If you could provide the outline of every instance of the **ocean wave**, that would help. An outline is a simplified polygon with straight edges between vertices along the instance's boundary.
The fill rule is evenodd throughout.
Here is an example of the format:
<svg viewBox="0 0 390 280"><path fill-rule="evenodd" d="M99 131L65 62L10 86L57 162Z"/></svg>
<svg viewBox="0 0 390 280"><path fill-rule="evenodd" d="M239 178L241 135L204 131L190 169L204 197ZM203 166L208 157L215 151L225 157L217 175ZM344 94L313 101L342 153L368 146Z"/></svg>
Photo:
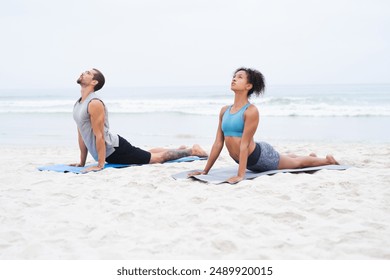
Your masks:
<svg viewBox="0 0 390 280"><path fill-rule="evenodd" d="M361 101L330 98L290 97L273 97L269 98L263 98L252 102L258 107L260 114L264 116L286 117L353 117L390 116L390 107L388 102L372 102L365 100L359 100ZM137 99L133 100L127 99L107 99L105 103L110 113L131 114L166 113L172 114L195 115L218 115L222 107L232 102L231 98L209 99L190 99ZM26 100L0 100L0 113L41 113L45 114L66 113L71 113L75 102L74 100Z"/></svg>

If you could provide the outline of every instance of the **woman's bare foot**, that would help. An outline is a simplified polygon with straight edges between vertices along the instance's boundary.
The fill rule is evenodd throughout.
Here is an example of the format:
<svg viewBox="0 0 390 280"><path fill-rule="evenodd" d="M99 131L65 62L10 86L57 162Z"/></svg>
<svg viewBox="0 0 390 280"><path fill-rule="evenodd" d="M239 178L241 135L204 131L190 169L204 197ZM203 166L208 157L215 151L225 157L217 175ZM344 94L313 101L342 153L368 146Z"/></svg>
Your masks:
<svg viewBox="0 0 390 280"><path fill-rule="evenodd" d="M200 145L196 144L194 146L193 144L192 150L192 154L193 156L206 157L208 156L207 152L200 147Z"/></svg>
<svg viewBox="0 0 390 280"><path fill-rule="evenodd" d="M326 158L330 164L332 164L339 165L339 164L332 155L327 155Z"/></svg>

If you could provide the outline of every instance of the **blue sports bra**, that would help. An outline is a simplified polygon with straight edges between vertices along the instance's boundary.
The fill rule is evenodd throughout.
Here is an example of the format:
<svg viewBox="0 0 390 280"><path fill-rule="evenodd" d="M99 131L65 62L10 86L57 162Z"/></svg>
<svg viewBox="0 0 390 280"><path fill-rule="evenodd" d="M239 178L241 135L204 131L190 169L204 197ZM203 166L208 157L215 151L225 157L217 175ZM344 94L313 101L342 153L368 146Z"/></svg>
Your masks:
<svg viewBox="0 0 390 280"><path fill-rule="evenodd" d="M240 137L242 137L243 132L244 128L244 113L247 108L252 104L249 103L244 106L237 112L233 114L230 113L230 112L232 105L228 107L228 108L225 112L222 119L222 130L225 136Z"/></svg>

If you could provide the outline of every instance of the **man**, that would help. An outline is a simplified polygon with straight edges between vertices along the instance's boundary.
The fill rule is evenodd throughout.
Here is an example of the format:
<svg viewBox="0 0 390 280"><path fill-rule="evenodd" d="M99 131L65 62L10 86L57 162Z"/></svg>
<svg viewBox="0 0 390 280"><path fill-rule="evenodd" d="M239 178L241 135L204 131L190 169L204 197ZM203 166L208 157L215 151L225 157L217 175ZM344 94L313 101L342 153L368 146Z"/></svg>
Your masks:
<svg viewBox="0 0 390 280"><path fill-rule="evenodd" d="M75 103L73 111L73 117L77 125L78 131L78 140L80 151L80 162L72 165L81 167L85 166L88 151L98 163L98 165L85 169L85 172L94 171L98 171L104 168L105 162L123 164L147 164L160 163L188 156L197 156L204 157L208 155L199 145L195 145L191 148L169 149L157 148L147 151L141 149L133 146L125 139L120 136L109 131L108 113L105 105L95 92L101 89L104 85L105 79L102 73L96 69L91 69L82 73L76 82L81 85L81 98Z"/></svg>

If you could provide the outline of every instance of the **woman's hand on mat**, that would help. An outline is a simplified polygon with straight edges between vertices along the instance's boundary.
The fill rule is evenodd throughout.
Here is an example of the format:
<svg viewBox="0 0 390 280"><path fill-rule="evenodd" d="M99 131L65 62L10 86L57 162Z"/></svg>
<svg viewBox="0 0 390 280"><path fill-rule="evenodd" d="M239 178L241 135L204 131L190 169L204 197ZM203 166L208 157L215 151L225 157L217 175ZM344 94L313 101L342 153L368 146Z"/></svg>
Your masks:
<svg viewBox="0 0 390 280"><path fill-rule="evenodd" d="M196 171L194 172L188 173L187 177L188 176L189 177L199 175L205 175L208 173L204 171Z"/></svg>
<svg viewBox="0 0 390 280"><path fill-rule="evenodd" d="M235 184L243 180L245 178L241 176L235 176L230 178L226 181L230 184Z"/></svg>

